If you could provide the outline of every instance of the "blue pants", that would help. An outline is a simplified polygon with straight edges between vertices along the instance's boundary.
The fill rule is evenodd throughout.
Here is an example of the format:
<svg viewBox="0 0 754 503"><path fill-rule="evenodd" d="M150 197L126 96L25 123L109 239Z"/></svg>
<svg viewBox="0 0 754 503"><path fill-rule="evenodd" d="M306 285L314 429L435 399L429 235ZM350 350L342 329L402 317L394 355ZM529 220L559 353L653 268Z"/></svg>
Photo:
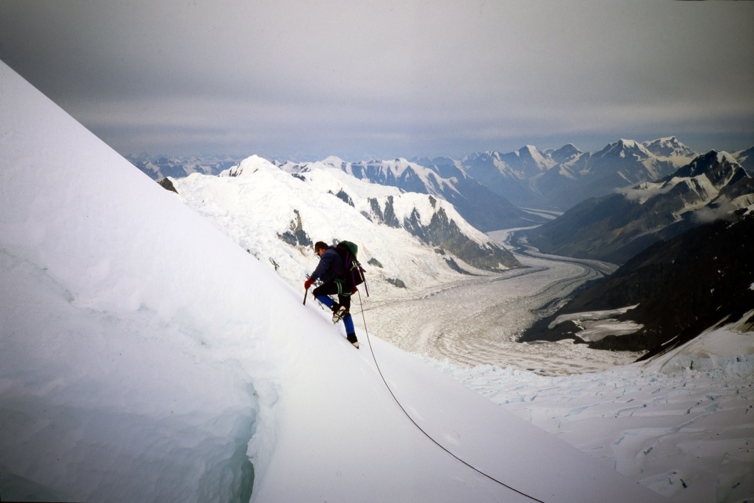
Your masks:
<svg viewBox="0 0 754 503"><path fill-rule="evenodd" d="M312 292L317 300L329 308L332 308L335 303L328 295L338 294L337 286L333 282L329 282L318 287ZM343 320L347 335L355 334L354 325L350 313ZM339 303L340 306L344 306L348 309L350 309L350 296L346 296L338 295Z"/></svg>

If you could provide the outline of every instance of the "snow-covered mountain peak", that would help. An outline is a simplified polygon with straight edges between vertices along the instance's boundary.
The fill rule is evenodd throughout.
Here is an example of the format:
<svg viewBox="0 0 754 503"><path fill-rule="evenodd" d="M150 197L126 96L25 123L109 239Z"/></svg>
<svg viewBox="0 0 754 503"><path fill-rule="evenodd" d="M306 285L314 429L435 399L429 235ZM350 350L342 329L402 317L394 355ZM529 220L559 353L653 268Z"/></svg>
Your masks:
<svg viewBox="0 0 754 503"><path fill-rule="evenodd" d="M645 149L642 145L634 140L628 139L620 139L617 143L617 148L624 151L640 152L648 157L652 154Z"/></svg>
<svg viewBox="0 0 754 503"><path fill-rule="evenodd" d="M526 145L517 151L517 154L522 161L527 164L528 169L542 170L546 170L555 164L553 160L546 157L533 145Z"/></svg>
<svg viewBox="0 0 754 503"><path fill-rule="evenodd" d="M655 156L642 145L634 140L626 139L621 139L616 142L608 145L602 150L595 154L596 158L631 159L641 162L645 160L654 158Z"/></svg>
<svg viewBox="0 0 754 503"><path fill-rule="evenodd" d="M549 149L542 153L552 160L553 166L561 165L561 167L566 167L577 161L584 153L573 144L569 143L557 149Z"/></svg>
<svg viewBox="0 0 754 503"><path fill-rule="evenodd" d="M625 196L627 200L637 202L642 205L661 196L665 198L667 208L678 220L686 213L695 212L701 218L710 219L723 217L738 208L746 207L754 201L751 179L729 153L713 151L697 156L692 162L663 179L656 182L647 182L617 191Z"/></svg>
<svg viewBox="0 0 754 503"><path fill-rule="evenodd" d="M484 158L489 158L493 159L500 160L501 156L500 152L496 151L488 150L483 152L478 152L465 157L464 156L464 160L468 159L473 160Z"/></svg>
<svg viewBox="0 0 754 503"><path fill-rule="evenodd" d="M552 152L553 157L556 153L559 157L565 155L565 156L576 155L582 153L582 151L576 147L573 143L569 143Z"/></svg>
<svg viewBox="0 0 754 503"><path fill-rule="evenodd" d="M717 152L717 161L720 163L724 163L740 165L739 164L737 160L733 155L729 153L724 151L719 151L721 152Z"/></svg>
<svg viewBox="0 0 754 503"><path fill-rule="evenodd" d="M658 139L642 143L642 146L654 155L661 159L670 161L677 167L683 166L689 163L697 154L690 148L678 140L675 136L658 138Z"/></svg>
<svg viewBox="0 0 754 503"><path fill-rule="evenodd" d="M742 167L732 155L727 152L712 150L695 158L689 164L679 169L672 177L691 177L704 174L710 177L716 177L715 173L723 171L731 173L737 170L743 171Z"/></svg>
<svg viewBox="0 0 754 503"><path fill-rule="evenodd" d="M236 166L222 172L219 176L224 177L229 177L248 176L260 170L273 170L277 171L279 168L269 161L256 155L253 155L243 160Z"/></svg>
<svg viewBox="0 0 754 503"><path fill-rule="evenodd" d="M322 164L340 169L345 164L346 164L344 160L336 156L329 156L319 162L323 163Z"/></svg>

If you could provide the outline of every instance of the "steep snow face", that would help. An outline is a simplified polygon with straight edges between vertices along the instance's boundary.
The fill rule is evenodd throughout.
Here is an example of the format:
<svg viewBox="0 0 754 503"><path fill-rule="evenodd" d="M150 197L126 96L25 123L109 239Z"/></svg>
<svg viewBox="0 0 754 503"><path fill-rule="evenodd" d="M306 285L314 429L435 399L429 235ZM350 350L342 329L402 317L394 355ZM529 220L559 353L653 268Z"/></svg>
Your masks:
<svg viewBox="0 0 754 503"><path fill-rule="evenodd" d="M450 250L439 253L433 248L440 243L425 242L406 231L407 222L412 222L414 235L430 229L439 214L445 215L464 237L467 246L481 250L502 250L486 236L472 227L445 201L423 194L405 193L394 187L372 184L356 179L341 171L314 166L292 175L260 157L252 156L218 178L196 174L174 182L182 200L262 262L275 270L292 285L299 286L319 262L311 247L316 240L331 243L342 240L354 241L359 245L359 259L367 270L368 286L379 292L401 284L410 288L457 279L458 274L447 261L452 257L462 268L479 273L483 273ZM499 261L494 267L505 268Z"/></svg>
<svg viewBox="0 0 754 503"><path fill-rule="evenodd" d="M0 161L0 320L0 417L4 418L0 443L0 491L5 498L53 499L67 501L168 500L247 501L254 473L247 451L257 465L256 476L262 478L274 437L272 404L278 399L277 371L269 361L279 348L265 344L269 322L249 311L252 304L274 316L279 306L291 304L290 292L280 288L278 279L227 239L12 72L0 62ZM279 330L299 330L281 316Z"/></svg>
<svg viewBox="0 0 754 503"><path fill-rule="evenodd" d="M732 164L738 164L738 162L735 157L727 152L722 151L724 152L718 152L717 155L717 162L723 164L723 163Z"/></svg>

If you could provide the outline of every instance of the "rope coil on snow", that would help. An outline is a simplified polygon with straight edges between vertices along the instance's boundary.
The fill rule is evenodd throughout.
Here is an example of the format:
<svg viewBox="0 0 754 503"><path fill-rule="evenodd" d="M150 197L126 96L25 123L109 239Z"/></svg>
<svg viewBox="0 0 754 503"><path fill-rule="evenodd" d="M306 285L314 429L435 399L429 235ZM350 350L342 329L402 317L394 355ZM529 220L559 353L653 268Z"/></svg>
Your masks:
<svg viewBox="0 0 754 503"><path fill-rule="evenodd" d="M376 359L367 328L361 296L359 292L359 299L362 317L364 323L364 327L371 353L378 372L390 394L403 412L414 425L428 438L439 447L454 458L476 472L508 489L534 501L541 503L545 502L512 487L484 472L460 458L437 441L418 424L405 409L393 392L385 378Z"/></svg>

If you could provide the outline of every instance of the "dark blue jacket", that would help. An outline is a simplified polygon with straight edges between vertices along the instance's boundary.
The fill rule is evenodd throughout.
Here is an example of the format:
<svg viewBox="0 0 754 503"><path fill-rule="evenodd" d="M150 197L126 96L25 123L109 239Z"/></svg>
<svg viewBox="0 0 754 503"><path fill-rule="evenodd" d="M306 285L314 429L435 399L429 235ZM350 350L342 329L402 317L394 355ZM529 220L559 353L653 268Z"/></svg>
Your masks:
<svg viewBox="0 0 754 503"><path fill-rule="evenodd" d="M326 283L344 275L344 269L343 262L339 254L334 247L328 247L322 255L321 255L319 264L311 275L311 279L317 280L318 279Z"/></svg>

